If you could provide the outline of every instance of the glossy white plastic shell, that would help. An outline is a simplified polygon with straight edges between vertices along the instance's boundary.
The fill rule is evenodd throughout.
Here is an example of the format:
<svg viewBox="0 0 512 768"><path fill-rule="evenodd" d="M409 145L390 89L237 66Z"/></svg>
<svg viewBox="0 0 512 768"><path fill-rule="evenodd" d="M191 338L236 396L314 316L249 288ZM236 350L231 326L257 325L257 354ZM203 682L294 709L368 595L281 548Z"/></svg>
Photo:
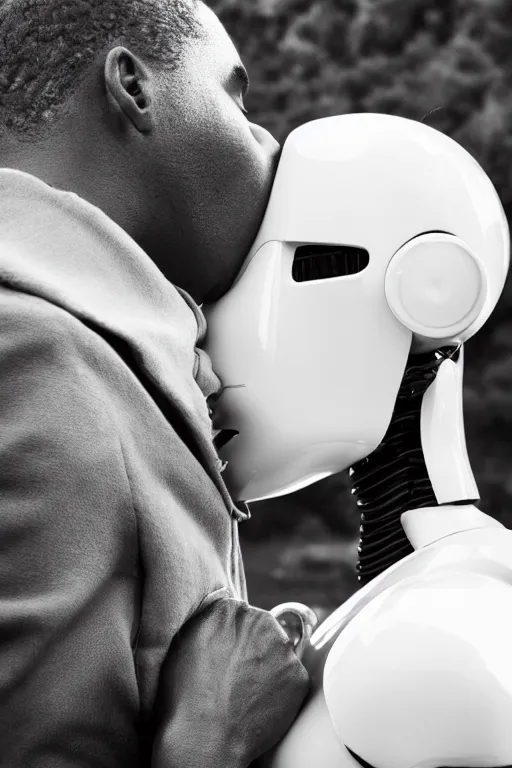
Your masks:
<svg viewBox="0 0 512 768"><path fill-rule="evenodd" d="M411 510L402 515L402 524L415 550L363 587L327 618L313 634L306 664L313 669L313 689L310 697L280 746L262 762L262 768L361 768L347 747L375 768L439 768L446 766L493 768L512 765L512 666L509 659L512 642L512 532L473 506L449 506Z"/></svg>
<svg viewBox="0 0 512 768"><path fill-rule="evenodd" d="M233 498L249 501L285 494L342 470L371 453L381 441L389 424L414 333L391 310L386 295L386 275L393 258L410 241L428 232L447 232L464 242L477 259L485 294L467 328L459 325L451 337L417 340L433 349L441 343L465 341L483 325L501 295L509 264L509 232L502 206L491 181L474 158L457 143L431 127L404 118L375 114L355 114L316 120L293 131L285 144L261 230L232 288L218 303L202 307L208 323L206 349L225 388L214 413L214 427L240 431L218 454L227 465L223 476ZM295 283L292 268L296 246L307 244L350 245L369 251L369 265L359 274ZM441 294L452 291L454 305L466 307L467 299L457 295L457 282L447 269L445 291L440 273ZM446 489L452 500L458 489Z"/></svg>

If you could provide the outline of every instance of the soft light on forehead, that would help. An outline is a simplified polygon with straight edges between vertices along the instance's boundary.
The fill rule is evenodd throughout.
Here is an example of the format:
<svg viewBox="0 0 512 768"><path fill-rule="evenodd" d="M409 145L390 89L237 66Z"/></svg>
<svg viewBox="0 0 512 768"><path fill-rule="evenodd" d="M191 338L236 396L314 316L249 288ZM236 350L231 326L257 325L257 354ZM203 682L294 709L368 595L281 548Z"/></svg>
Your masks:
<svg viewBox="0 0 512 768"><path fill-rule="evenodd" d="M209 49L208 53L209 63L224 80L239 80L245 92L248 88L249 82L246 70L241 61L236 47L221 22L212 10L203 3L199 3L198 14L201 20L205 34L202 42Z"/></svg>

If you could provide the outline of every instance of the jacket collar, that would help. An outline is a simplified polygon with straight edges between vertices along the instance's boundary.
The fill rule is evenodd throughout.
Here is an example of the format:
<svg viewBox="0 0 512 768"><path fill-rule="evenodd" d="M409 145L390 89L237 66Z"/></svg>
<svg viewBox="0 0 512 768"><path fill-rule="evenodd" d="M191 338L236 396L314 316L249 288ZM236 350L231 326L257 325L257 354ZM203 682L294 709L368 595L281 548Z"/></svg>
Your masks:
<svg viewBox="0 0 512 768"><path fill-rule="evenodd" d="M212 426L206 398L220 389L221 383L212 368L210 359L200 347L206 335L207 325L201 309L188 294L168 281L147 255L126 232L99 209L73 193L55 189L30 174L11 169L0 169L0 282L17 290L36 295L64 309L83 321L90 322L128 343L137 363L165 397L171 401L184 417L202 458L203 465L215 482L231 512L242 519L248 514L236 509L220 474L221 463L213 445Z"/></svg>

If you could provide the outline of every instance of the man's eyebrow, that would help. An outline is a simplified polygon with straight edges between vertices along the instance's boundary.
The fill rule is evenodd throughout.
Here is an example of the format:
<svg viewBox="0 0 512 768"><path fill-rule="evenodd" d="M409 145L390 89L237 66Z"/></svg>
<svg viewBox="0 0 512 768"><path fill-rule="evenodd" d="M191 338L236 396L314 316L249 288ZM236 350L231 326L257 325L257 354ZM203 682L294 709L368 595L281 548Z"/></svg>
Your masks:
<svg viewBox="0 0 512 768"><path fill-rule="evenodd" d="M234 66L232 72L232 78L237 81L241 85L244 97L246 95L249 89L250 83L248 74L244 66L240 63Z"/></svg>

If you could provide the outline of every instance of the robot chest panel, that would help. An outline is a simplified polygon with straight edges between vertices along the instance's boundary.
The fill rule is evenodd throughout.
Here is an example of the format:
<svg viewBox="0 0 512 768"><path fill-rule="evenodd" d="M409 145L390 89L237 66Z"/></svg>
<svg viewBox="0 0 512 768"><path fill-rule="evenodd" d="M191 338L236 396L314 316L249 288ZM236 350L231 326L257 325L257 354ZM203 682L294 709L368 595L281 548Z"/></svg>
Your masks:
<svg viewBox="0 0 512 768"><path fill-rule="evenodd" d="M329 666L328 659L337 641L343 644L347 636L356 633L362 617L387 595L391 596L397 589L407 598L429 580L441 594L450 589L450 580L457 579L457 595L461 595L460 584L467 585L467 597L471 591L470 582L479 580L494 593L512 586L512 532L505 529L493 529L468 531L447 537L416 552L360 590L323 622L313 636L303 660L310 673L312 684L311 693L303 709L285 739L273 753L266 764L271 768L308 768L312 765L320 765L324 768L360 768L332 727L333 712L329 713L324 686L324 672ZM344 688L347 682L346 673L338 683Z"/></svg>
<svg viewBox="0 0 512 768"><path fill-rule="evenodd" d="M478 574L494 580L512 584L512 531L501 527L464 531L444 538L416 551L375 579L357 592L335 611L318 627L304 656L304 662L310 673L314 692L321 687L325 665L331 649L340 636L350 627L362 611L367 609L381 595L399 586L403 594L416 589L418 584L432 581L442 592L444 576L456 571L461 574Z"/></svg>

